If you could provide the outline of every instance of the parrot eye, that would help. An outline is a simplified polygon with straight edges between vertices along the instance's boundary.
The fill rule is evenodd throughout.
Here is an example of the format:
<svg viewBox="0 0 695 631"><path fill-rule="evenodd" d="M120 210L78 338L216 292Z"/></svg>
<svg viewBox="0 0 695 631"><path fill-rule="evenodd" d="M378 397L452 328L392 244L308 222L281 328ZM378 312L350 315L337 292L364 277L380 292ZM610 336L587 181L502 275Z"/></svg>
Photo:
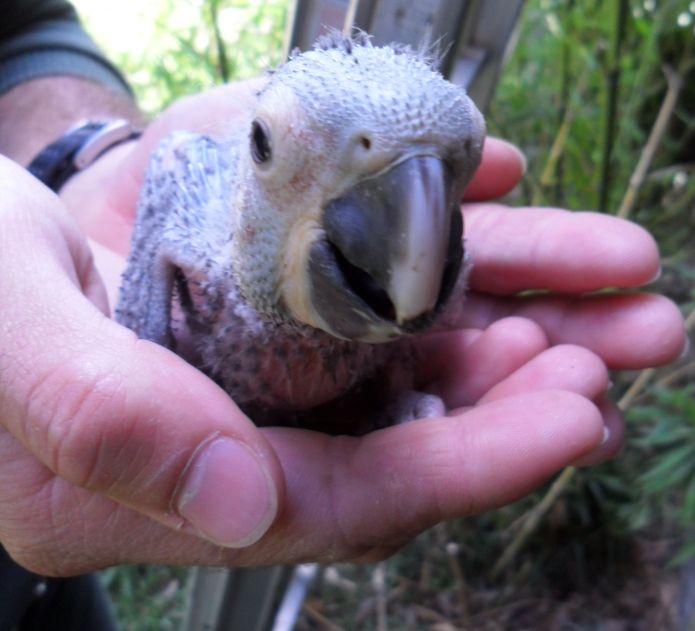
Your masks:
<svg viewBox="0 0 695 631"><path fill-rule="evenodd" d="M269 161L272 155L269 134L267 127L263 122L257 119L253 122L250 137L250 145L252 157L255 163L260 165Z"/></svg>

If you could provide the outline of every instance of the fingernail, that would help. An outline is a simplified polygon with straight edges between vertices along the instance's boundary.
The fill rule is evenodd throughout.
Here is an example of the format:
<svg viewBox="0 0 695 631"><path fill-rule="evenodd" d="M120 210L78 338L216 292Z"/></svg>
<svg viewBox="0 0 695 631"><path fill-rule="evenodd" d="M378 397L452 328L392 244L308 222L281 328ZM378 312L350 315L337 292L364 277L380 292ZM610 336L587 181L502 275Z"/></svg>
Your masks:
<svg viewBox="0 0 695 631"><path fill-rule="evenodd" d="M660 265L657 271L653 277L649 280L647 284L650 284L655 282L661 278L663 271L663 269L661 265Z"/></svg>
<svg viewBox="0 0 695 631"><path fill-rule="evenodd" d="M680 354L679 359L685 359L689 355L691 348L691 344L690 339L687 334L687 332L686 331L686 335L683 349Z"/></svg>
<svg viewBox="0 0 695 631"><path fill-rule="evenodd" d="M600 444L600 446L607 444L610 439L611 435L610 431L608 427L604 426L603 431L603 436L602 441Z"/></svg>
<svg viewBox="0 0 695 631"><path fill-rule="evenodd" d="M528 166L527 157L521 149L511 142L505 141L509 146L519 157L522 164L522 176L527 173Z"/></svg>
<svg viewBox="0 0 695 631"><path fill-rule="evenodd" d="M270 474L254 454L244 444L229 438L217 438L202 448L188 468L187 476L177 500L177 511L199 535L219 545L227 547L244 547L258 541L274 520L277 510L277 494Z"/></svg>

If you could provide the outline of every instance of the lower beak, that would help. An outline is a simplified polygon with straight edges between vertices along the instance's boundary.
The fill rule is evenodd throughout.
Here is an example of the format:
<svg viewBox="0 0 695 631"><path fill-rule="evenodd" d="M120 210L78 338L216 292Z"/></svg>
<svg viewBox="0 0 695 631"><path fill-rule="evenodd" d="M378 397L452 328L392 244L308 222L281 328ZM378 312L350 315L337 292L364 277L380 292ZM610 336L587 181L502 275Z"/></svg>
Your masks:
<svg viewBox="0 0 695 631"><path fill-rule="evenodd" d="M462 262L462 224L458 195L453 186L454 179L449 165L437 157L426 155L406 159L380 175L361 181L341 197L330 202L324 210L323 223L326 239L324 250L330 250L336 270L329 270L326 265L328 252L317 250L312 259L321 261L310 270L313 276L330 273L334 291L342 285L342 300L336 302L336 292L331 290L331 304L322 305L318 290L314 292L316 310L335 333L352 339L360 323L370 329L372 337L392 337L425 329L448 297ZM325 287L327 278L322 278L317 285Z"/></svg>

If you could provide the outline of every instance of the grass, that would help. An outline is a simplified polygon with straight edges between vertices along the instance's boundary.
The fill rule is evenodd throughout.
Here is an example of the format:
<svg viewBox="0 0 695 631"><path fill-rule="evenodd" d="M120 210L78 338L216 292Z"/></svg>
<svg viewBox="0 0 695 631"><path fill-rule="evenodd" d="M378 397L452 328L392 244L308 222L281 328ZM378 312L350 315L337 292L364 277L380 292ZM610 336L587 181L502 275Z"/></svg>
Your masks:
<svg viewBox="0 0 695 631"><path fill-rule="evenodd" d="M129 631L174 631L181 628L186 601L186 584L189 574L188 568L176 568L165 566L154 566L137 565L110 568L101 572L102 579L113 598L115 613L122 629Z"/></svg>

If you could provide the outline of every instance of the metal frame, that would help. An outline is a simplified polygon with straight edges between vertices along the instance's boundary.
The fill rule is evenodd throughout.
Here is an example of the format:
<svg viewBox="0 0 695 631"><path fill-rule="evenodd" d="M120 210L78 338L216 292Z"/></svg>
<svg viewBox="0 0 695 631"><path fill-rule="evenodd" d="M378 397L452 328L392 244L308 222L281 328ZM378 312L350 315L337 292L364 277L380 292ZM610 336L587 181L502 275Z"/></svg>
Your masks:
<svg viewBox="0 0 695 631"><path fill-rule="evenodd" d="M375 44L386 44L397 41L416 47L432 45L441 57L440 69L447 78L465 88L481 110L486 110L492 97L504 63L515 42L515 29L525 0L295 0L294 9L286 34L286 53L294 49L308 50L320 35L330 28L348 32L357 27L371 34Z"/></svg>
<svg viewBox="0 0 695 631"><path fill-rule="evenodd" d="M182 628L189 631L269 631L273 627L282 597L293 574L293 568L281 566L256 569L236 569L196 568L192 580L186 619Z"/></svg>

